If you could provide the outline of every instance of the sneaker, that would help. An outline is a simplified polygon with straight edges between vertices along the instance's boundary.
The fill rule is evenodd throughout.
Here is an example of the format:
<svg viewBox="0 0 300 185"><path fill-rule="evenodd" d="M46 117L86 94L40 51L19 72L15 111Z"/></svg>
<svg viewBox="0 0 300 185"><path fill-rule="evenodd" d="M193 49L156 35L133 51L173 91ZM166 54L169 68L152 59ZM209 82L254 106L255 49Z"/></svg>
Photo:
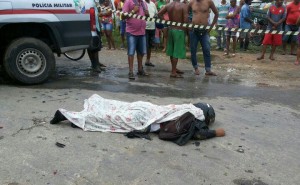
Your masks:
<svg viewBox="0 0 300 185"><path fill-rule="evenodd" d="M133 72L129 72L128 77L130 80L135 80L135 76L134 76Z"/></svg>

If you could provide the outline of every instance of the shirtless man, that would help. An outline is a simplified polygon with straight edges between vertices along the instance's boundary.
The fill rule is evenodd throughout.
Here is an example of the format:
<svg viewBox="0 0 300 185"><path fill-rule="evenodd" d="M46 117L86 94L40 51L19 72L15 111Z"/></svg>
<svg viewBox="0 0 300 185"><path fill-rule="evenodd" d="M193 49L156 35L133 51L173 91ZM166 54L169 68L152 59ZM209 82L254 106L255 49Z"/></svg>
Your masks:
<svg viewBox="0 0 300 185"><path fill-rule="evenodd" d="M185 32L186 28L178 26L170 26L168 32L168 40L166 53L170 57L172 68L170 77L173 78L183 78L182 74L183 72L177 69L177 63L179 58L182 59L186 58L185 37ZM187 23L188 21L188 6L185 4L180 2L180 0L174 0L173 2L168 4L161 9L158 14L159 18L163 19L163 14L168 13L169 17L169 20L172 21L180 23Z"/></svg>
<svg viewBox="0 0 300 185"><path fill-rule="evenodd" d="M217 75L211 71L211 66L210 45L210 40L209 33L217 21L218 17L218 12L213 1L211 0L191 0L189 4L189 8L192 12L193 16L192 17L192 23L198 25L202 25L206 26L209 25L208 18L209 20L209 10L211 9L214 14L214 18L210 28L208 30L204 29L194 29L190 31L190 40L191 56L192 64L194 68L195 72L195 75L199 75L200 73L198 66L197 56L196 55L198 43L200 41L202 48L204 58L206 74L204 75L215 76Z"/></svg>

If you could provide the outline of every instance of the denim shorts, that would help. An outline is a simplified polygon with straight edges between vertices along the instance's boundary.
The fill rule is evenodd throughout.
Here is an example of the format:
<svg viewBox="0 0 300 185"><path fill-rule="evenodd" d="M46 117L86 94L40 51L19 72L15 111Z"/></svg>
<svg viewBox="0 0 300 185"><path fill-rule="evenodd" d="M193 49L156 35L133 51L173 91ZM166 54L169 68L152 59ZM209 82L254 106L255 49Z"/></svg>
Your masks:
<svg viewBox="0 0 300 185"><path fill-rule="evenodd" d="M130 56L132 56L136 53L134 52L137 51L137 54L143 55L146 54L146 36L144 35L140 35L136 36L131 34L127 32L127 46L128 50L127 54Z"/></svg>
<svg viewBox="0 0 300 185"><path fill-rule="evenodd" d="M295 35L283 35L282 41L283 40L285 42L287 42L290 38L291 40L289 41L293 42L297 42L297 36ZM299 27L295 25L285 25L285 31L298 31Z"/></svg>
<svg viewBox="0 0 300 185"><path fill-rule="evenodd" d="M109 23L102 23L102 28L103 30L112 31L113 29L113 24Z"/></svg>

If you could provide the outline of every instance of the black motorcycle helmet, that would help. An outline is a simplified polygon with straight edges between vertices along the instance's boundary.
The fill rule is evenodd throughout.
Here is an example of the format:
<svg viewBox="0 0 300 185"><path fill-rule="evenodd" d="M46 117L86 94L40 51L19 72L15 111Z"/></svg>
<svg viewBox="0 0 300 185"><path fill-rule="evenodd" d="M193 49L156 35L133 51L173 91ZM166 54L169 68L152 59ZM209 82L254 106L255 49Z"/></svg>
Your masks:
<svg viewBox="0 0 300 185"><path fill-rule="evenodd" d="M205 122L207 126L210 124L214 123L215 119L215 113L214 109L210 104L204 103L197 103L192 105L194 105L194 106L203 110L203 113L205 118Z"/></svg>

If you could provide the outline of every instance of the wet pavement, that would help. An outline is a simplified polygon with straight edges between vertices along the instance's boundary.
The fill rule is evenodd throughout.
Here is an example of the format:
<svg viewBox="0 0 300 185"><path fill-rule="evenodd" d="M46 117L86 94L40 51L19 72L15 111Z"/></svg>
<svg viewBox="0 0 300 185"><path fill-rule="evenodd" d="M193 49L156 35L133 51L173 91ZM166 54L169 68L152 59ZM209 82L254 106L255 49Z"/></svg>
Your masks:
<svg viewBox="0 0 300 185"><path fill-rule="evenodd" d="M290 73L294 76L284 76L279 72L274 75L274 69L267 71L262 69L277 65L280 69L282 62L272 63L250 63L246 60L239 63L214 56L213 69L218 73L218 77L204 77L204 70L200 76L195 76L188 60L180 61L178 67L185 72L184 79L173 79L169 77L170 65L166 56L156 52L153 57L154 68L144 67L152 75L148 77L138 77L133 81L128 80L128 67L125 51L116 51L102 51L100 61L108 66L105 72L98 74L91 71L87 57L77 62L69 61L63 57L57 58L57 71L49 81L43 84L32 86L20 86L0 76L0 164L0 184L139 184L252 184L261 185L298 184L299 180L300 160L299 156L300 146L299 122L300 118L300 88L299 74L295 73L296 69L286 66L285 73ZM170 142L159 140L155 134L151 134L152 141L137 139L128 139L121 134L86 132L70 127L70 123L62 123L58 125L50 125L49 121L58 108L80 111L83 107L83 101L95 93L107 98L131 102L141 100L163 105L168 104L196 103L200 101L210 103L216 110L216 122L211 128L223 127L226 131L227 136L204 141L192 141L181 148ZM59 148L56 143L65 145Z"/></svg>

